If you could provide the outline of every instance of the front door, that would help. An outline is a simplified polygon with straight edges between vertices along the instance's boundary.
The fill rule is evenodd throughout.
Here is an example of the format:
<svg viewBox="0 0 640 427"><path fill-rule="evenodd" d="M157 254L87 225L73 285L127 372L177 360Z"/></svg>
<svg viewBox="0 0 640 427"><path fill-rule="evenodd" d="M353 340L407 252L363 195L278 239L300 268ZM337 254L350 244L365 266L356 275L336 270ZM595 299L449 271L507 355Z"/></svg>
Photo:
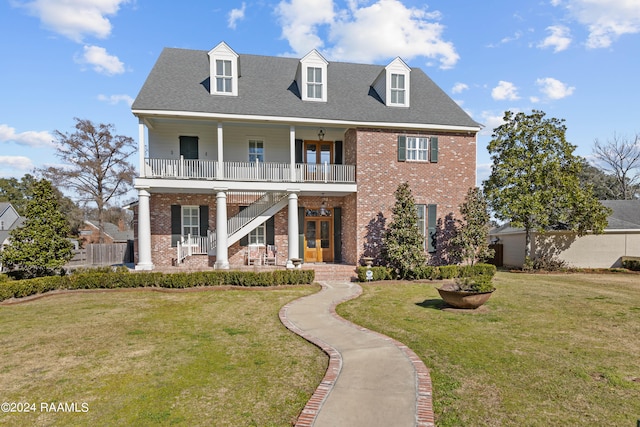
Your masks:
<svg viewBox="0 0 640 427"><path fill-rule="evenodd" d="M333 262L333 218L329 217L316 217L306 216L304 224L304 262L312 263L323 262Z"/></svg>

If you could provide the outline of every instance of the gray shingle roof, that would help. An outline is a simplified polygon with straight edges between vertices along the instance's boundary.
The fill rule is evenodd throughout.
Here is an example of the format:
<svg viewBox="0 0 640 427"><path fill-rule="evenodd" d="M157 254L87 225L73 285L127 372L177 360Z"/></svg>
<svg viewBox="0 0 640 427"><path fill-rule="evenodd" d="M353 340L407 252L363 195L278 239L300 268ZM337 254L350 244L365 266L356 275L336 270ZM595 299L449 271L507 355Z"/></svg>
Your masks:
<svg viewBox="0 0 640 427"><path fill-rule="evenodd" d="M419 68L412 68L410 83L410 108L387 107L383 104L371 87L377 76L384 70L384 66L334 62L328 64L328 87L327 102L306 102L301 100L295 80L299 59L250 55L239 55L240 78L238 84L238 96L216 96L209 93L209 64L207 51L165 48L161 54L132 106L133 110L171 111L260 116L308 118L314 120L341 120L357 122L399 123L475 127L481 126L471 118Z"/></svg>
<svg viewBox="0 0 640 427"><path fill-rule="evenodd" d="M604 200L600 202L605 206L613 210L613 213L609 216L607 229L640 229L640 200Z"/></svg>

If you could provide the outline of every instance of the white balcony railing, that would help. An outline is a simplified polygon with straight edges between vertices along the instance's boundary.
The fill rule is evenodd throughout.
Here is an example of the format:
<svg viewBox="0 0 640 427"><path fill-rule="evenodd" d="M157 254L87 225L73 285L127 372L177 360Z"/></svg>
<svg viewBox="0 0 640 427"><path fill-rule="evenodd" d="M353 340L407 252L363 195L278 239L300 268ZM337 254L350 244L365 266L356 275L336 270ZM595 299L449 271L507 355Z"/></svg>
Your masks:
<svg viewBox="0 0 640 427"><path fill-rule="evenodd" d="M291 182L332 183L355 183L355 165L323 164L315 164L301 163L295 164L295 169L292 180L291 167L290 163L258 162L223 162L221 169L216 161L205 160L175 159L165 159L149 158L145 160L145 176L152 178L197 179L237 181Z"/></svg>
<svg viewBox="0 0 640 427"><path fill-rule="evenodd" d="M181 263L186 257L199 254L207 254L209 246L208 245L208 238L205 236L193 236L190 234L184 237L177 244L177 257L178 263Z"/></svg>

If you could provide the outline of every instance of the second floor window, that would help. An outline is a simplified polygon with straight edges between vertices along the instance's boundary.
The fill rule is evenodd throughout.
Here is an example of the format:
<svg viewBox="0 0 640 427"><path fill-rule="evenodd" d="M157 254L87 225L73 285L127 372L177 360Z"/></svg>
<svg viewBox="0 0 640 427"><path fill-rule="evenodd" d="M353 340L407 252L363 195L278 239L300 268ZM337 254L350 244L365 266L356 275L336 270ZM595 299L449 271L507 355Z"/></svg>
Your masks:
<svg viewBox="0 0 640 427"><path fill-rule="evenodd" d="M322 89L323 91L322 83L322 69L314 67L307 67L307 97L309 98L322 99Z"/></svg>
<svg viewBox="0 0 640 427"><path fill-rule="evenodd" d="M406 144L406 150L407 160L420 161L428 161L428 138L420 137L407 137Z"/></svg>
<svg viewBox="0 0 640 427"><path fill-rule="evenodd" d="M256 162L264 162L264 144L262 140L249 140L249 162L255 163Z"/></svg>
<svg viewBox="0 0 640 427"><path fill-rule="evenodd" d="M405 105L405 74L391 74L391 103L394 104Z"/></svg>
<svg viewBox="0 0 640 427"><path fill-rule="evenodd" d="M232 62L229 60L216 60L216 91L223 93L232 93Z"/></svg>

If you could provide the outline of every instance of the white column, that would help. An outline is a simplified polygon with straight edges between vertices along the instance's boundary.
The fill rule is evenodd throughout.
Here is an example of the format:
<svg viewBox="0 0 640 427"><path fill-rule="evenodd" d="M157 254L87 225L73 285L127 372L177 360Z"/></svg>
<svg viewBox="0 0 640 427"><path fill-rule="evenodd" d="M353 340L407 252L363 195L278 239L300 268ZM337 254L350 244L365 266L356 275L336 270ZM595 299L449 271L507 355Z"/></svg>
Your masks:
<svg viewBox="0 0 640 427"><path fill-rule="evenodd" d="M294 266L292 260L293 259L299 258L299 244L298 240L299 236L298 223L298 194L295 192L290 192L288 198L288 255L287 268L293 268Z"/></svg>
<svg viewBox="0 0 640 427"><path fill-rule="evenodd" d="M296 182L295 157L295 126L290 126L290 182Z"/></svg>
<svg viewBox="0 0 640 427"><path fill-rule="evenodd" d="M216 256L215 269L229 269L227 235L227 211L226 194L223 190L216 193Z"/></svg>
<svg viewBox="0 0 640 427"><path fill-rule="evenodd" d="M136 270L152 270L154 266L151 259L151 242L150 209L150 193L144 189L139 189L138 192L139 197L138 210L138 262L135 267Z"/></svg>
<svg viewBox="0 0 640 427"><path fill-rule="evenodd" d="M223 126L221 122L217 122L217 166L218 170L217 179L224 179L224 172L223 161L224 163L223 154Z"/></svg>
<svg viewBox="0 0 640 427"><path fill-rule="evenodd" d="M143 119L140 118L138 127L139 127L138 145L139 155L139 177L146 177L145 156L145 127Z"/></svg>

